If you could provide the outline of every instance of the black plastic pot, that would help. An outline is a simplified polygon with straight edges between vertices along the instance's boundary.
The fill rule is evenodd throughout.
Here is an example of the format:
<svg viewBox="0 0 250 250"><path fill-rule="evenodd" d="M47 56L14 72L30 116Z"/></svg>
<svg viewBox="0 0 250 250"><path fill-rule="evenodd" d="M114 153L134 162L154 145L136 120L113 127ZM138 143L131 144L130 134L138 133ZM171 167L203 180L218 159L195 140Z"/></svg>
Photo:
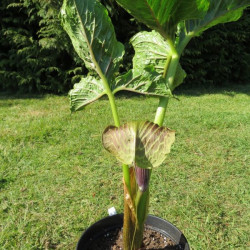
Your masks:
<svg viewBox="0 0 250 250"><path fill-rule="evenodd" d="M116 215L110 216L102 219L91 226L83 233L77 245L77 250L83 250L87 249L94 240L107 233L117 228L121 228L123 224L123 214L118 214ZM152 215L148 215L147 219L145 224L149 227L155 231L159 232L163 235L170 238L174 242L180 246L180 249L186 250L190 250L187 240L180 230L173 225L169 222L158 217Z"/></svg>

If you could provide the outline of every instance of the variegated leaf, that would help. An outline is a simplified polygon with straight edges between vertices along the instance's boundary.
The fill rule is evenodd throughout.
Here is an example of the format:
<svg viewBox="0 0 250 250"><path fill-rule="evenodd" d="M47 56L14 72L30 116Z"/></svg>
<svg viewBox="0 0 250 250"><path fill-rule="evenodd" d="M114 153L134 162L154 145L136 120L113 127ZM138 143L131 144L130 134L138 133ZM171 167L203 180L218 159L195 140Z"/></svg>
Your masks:
<svg viewBox="0 0 250 250"><path fill-rule="evenodd" d="M166 85L166 80L162 78L162 75L156 72L153 66L151 65L138 72L139 71L133 69L128 72L127 73L116 78L116 84L113 93L115 93L122 90L127 91L135 92L136 93L154 96L167 96L171 95L171 92L167 84Z"/></svg>
<svg viewBox="0 0 250 250"><path fill-rule="evenodd" d="M109 80L113 79L115 74L118 70L119 64L122 59L124 52L124 47L121 43L117 41L112 23L104 6L97 0L64 0L60 15L62 22L64 28L68 34L76 51L81 59L85 62L86 67L90 70L95 70L100 76L103 75Z"/></svg>
<svg viewBox="0 0 250 250"><path fill-rule="evenodd" d="M165 65L169 56L171 56L170 47L167 42L158 32L154 31L148 32L144 31L136 34L131 40L131 42L135 50L135 55L133 59L133 67L137 73L142 72L145 68L150 66L154 66L156 72L163 75ZM176 87L181 84L186 76L185 72L182 68L180 64L178 64L174 82L171 91Z"/></svg>
<svg viewBox="0 0 250 250"><path fill-rule="evenodd" d="M126 123L119 127L119 128L112 126L107 127L104 132L102 137L104 148L116 157L120 161L125 164L129 165L134 164L141 168L148 168L148 169L159 166L165 159L167 155L170 151L171 146L175 139L175 132L165 127L161 127L151 122L145 121L147 122L132 122Z"/></svg>
<svg viewBox="0 0 250 250"><path fill-rule="evenodd" d="M93 102L101 97L105 94L105 91L100 79L99 80L93 77L89 76L85 78L82 78L80 82L74 85L74 87L69 93L70 103L71 107L71 111L75 111L83 109L86 105Z"/></svg>

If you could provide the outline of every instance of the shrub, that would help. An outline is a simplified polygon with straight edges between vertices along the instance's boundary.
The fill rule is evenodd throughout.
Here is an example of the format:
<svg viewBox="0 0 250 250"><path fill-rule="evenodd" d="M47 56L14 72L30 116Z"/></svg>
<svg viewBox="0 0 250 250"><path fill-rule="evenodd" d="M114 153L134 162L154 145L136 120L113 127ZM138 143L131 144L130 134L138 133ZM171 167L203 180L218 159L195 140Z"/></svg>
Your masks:
<svg viewBox="0 0 250 250"><path fill-rule="evenodd" d="M47 92L60 94L65 93L72 88L73 84L79 81L82 75L86 75L87 71L82 62L74 52L71 44L67 35L62 28L58 16L62 1L48 0L1 0L0 7L0 90L9 90L13 92L37 92L42 93ZM185 81L187 86L195 86L201 84L209 84L218 85L236 83L245 83L249 78L249 72L248 67L250 60L250 52L248 44L250 43L250 32L248 28L250 24L250 12L248 8L242 18L238 22L221 25L212 28L201 37L194 39L188 46L181 62L188 75ZM101 0L108 10L115 28L118 40L125 44L126 52L123 63L120 68L120 72L127 71L131 66L134 52L128 40L136 33L141 30L147 30L145 26L140 24L112 0Z"/></svg>
<svg viewBox="0 0 250 250"><path fill-rule="evenodd" d="M237 22L221 24L210 29L200 37L193 39L186 49L182 59L181 63L188 74L187 78L185 80L186 84L193 86L201 84L212 84L218 86L226 85L234 83L238 84L238 83L242 84L246 83L250 75L249 69L250 57L250 51L249 47L250 41L250 32L249 28L250 22L250 9L247 9L241 19Z"/></svg>
<svg viewBox="0 0 250 250"><path fill-rule="evenodd" d="M0 10L1 21L0 38L1 57L0 66L0 78L2 90L8 90L26 92L44 92L63 93L72 87L71 79L73 76L73 81L83 73L82 66L79 62L77 57L72 57L69 52L73 50L67 36L61 27L60 22L57 16L60 7L60 3L53 0L45 1L20 0L18 3L10 0L2 0Z"/></svg>

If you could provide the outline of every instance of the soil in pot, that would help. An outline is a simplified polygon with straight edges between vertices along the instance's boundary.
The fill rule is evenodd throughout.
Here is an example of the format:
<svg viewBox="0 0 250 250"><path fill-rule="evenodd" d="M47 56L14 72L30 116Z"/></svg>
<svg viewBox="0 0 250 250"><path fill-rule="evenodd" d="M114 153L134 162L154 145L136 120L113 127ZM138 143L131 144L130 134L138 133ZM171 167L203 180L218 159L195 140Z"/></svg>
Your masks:
<svg viewBox="0 0 250 250"><path fill-rule="evenodd" d="M176 245L171 239L165 236L158 232L146 227L144 231L143 242L142 248L139 249L142 250L147 250L151 249L151 250L155 249L162 250L180 250L184 249L180 245ZM92 244L89 246L87 250L119 250L123 249L122 229L118 228L117 228L94 240Z"/></svg>

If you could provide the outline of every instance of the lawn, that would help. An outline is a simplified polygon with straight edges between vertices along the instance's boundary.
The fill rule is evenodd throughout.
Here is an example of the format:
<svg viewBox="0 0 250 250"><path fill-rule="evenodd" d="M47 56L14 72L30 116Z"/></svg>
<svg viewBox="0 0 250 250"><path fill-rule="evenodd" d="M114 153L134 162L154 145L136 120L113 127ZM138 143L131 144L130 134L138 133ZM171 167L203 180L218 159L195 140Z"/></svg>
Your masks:
<svg viewBox="0 0 250 250"><path fill-rule="evenodd" d="M80 235L86 228L99 219L107 215L107 209L114 205L119 213L123 211L122 168L101 146L101 135L106 126L113 123L108 101L104 99L90 105L83 111L71 114L67 97L46 95L41 97L8 97L2 95L0 101L0 249L24 249L74 249ZM249 233L249 154L250 128L249 95L250 87L238 87L231 90L206 92L202 90L180 93L179 100L171 100L164 125L176 130L176 141L168 158L161 166L153 171L150 189L151 190L150 213L161 217L170 221L182 230L188 239L192 249L210 250L229 249L246 249L250 247ZM153 98L139 97L128 98L119 96L117 103L122 122L129 120L153 120L158 100Z"/></svg>

